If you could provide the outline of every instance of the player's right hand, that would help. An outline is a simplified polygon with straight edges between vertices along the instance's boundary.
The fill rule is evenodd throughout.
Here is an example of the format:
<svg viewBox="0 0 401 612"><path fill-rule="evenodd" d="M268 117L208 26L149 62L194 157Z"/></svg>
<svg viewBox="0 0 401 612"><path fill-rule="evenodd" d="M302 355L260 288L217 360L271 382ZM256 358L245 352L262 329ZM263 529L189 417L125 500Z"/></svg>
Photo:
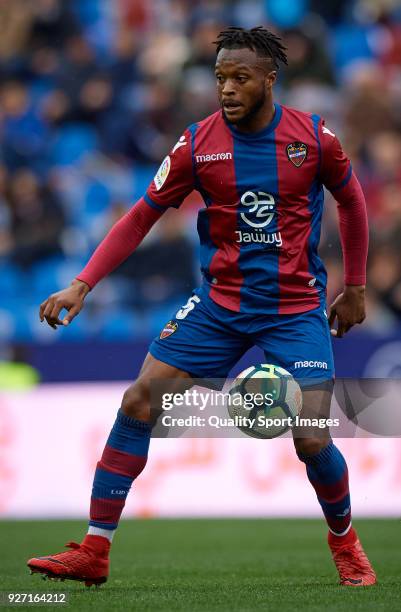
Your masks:
<svg viewBox="0 0 401 612"><path fill-rule="evenodd" d="M54 330L59 325L67 326L81 310L84 304L84 299L91 288L85 283L75 279L70 286L60 291L49 296L40 306L39 314L41 322L45 320ZM67 315L60 319L60 312L64 309L68 311Z"/></svg>

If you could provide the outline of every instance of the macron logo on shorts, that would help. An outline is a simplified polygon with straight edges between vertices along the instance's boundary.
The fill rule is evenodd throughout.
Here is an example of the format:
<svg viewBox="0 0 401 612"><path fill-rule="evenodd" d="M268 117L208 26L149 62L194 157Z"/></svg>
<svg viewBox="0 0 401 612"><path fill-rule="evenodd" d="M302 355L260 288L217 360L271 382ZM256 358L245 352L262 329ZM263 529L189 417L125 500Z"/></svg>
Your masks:
<svg viewBox="0 0 401 612"><path fill-rule="evenodd" d="M299 368L309 368L328 369L328 365L327 362L310 360L310 361L306 360L304 361L299 361L295 362L294 366L296 369Z"/></svg>

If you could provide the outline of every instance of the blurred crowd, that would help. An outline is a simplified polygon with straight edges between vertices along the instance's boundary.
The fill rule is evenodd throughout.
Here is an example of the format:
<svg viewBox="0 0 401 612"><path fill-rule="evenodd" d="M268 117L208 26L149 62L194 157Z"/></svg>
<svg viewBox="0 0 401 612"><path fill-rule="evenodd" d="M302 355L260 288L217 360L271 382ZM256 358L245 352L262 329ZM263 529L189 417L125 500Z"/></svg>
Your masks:
<svg viewBox="0 0 401 612"><path fill-rule="evenodd" d="M0 0L0 339L44 339L50 332L39 325L36 308L49 294L69 283L109 228L145 190L159 164L185 127L217 109L213 72L215 36L228 24L250 27L263 23L283 36L288 51L289 67L280 73L275 97L282 103L325 116L327 125L338 133L362 183L367 199L371 231L367 326L378 333L388 333L401 325L401 10L398 0L291 0L127 0ZM155 334L172 309L184 301L198 281L195 211L201 204L198 194L192 194L180 213L168 211L135 254L90 295L88 306L68 332L70 337L128 338ZM335 202L327 196L321 251L329 272L329 298L342 289L342 269Z"/></svg>

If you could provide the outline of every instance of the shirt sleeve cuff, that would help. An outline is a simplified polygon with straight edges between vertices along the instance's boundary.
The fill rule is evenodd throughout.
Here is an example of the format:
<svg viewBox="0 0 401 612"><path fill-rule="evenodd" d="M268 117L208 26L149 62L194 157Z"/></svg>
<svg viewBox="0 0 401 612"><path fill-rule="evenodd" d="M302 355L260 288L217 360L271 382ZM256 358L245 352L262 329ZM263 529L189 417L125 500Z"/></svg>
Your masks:
<svg viewBox="0 0 401 612"><path fill-rule="evenodd" d="M87 285L88 285L90 289L94 289L93 288L95 284L88 279L84 273L80 273L79 275L75 277L75 281L76 280L83 282Z"/></svg>
<svg viewBox="0 0 401 612"><path fill-rule="evenodd" d="M349 276L348 275L344 277L344 284L347 285L356 285L354 286L366 285L366 275L354 276L355 275Z"/></svg>

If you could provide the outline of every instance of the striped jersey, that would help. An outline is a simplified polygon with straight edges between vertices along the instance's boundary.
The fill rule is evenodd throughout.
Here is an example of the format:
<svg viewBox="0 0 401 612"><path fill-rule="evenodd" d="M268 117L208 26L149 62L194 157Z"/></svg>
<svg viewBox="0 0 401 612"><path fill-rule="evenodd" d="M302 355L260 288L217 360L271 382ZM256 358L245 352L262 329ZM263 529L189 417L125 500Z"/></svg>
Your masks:
<svg viewBox="0 0 401 612"><path fill-rule="evenodd" d="M144 197L147 203L158 210L180 206L185 197L194 189L202 196L205 206L199 211L197 224L201 247L201 267L204 289L213 301L226 308L236 312L292 314L317 308L326 292L326 271L318 254L325 185L333 194L347 184L352 175L351 165L335 135L327 128L321 117L275 104L275 113L270 125L256 133L242 133L228 122L220 111L188 127L161 165Z"/></svg>

